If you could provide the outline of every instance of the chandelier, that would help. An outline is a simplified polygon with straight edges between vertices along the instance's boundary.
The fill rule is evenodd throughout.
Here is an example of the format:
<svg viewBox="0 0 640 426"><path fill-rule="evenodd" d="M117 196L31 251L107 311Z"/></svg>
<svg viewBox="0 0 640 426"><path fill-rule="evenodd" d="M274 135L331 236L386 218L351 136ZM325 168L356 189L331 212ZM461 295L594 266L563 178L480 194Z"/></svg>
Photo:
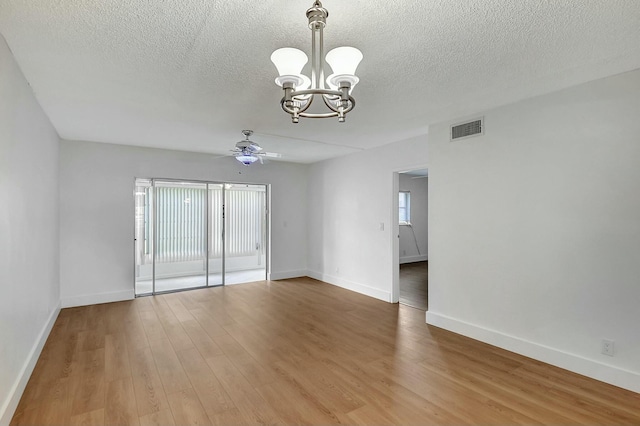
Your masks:
<svg viewBox="0 0 640 426"><path fill-rule="evenodd" d="M298 49L288 47L277 49L271 56L271 60L278 70L279 76L274 80L284 91L284 95L281 101L281 105L284 111L290 114L293 123L298 123L300 117L313 118L321 118L338 117L338 122L344 122L346 114L355 107L355 100L350 94L359 80L355 73L357 67L363 57L362 53L354 47L339 47L331 50L326 56L326 62L330 65L333 72L326 80L326 86L324 77L323 40L323 31L328 13L319 0L316 0L311 8L307 10L306 14L312 34L312 47L311 78L301 73L303 68L308 61L307 55ZM316 113L307 111L317 97L322 99L329 111Z"/></svg>

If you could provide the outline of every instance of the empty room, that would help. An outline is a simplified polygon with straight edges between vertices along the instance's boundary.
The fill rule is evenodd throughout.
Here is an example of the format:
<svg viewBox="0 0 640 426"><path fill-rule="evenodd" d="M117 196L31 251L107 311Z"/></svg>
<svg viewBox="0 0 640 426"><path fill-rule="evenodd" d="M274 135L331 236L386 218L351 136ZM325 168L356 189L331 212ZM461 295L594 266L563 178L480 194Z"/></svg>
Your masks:
<svg viewBox="0 0 640 426"><path fill-rule="evenodd" d="M544 0L392 1L157 1L1 0L0 5L0 425L157 425L310 424L387 425L640 424L640 3L636 0L548 1Z"/></svg>

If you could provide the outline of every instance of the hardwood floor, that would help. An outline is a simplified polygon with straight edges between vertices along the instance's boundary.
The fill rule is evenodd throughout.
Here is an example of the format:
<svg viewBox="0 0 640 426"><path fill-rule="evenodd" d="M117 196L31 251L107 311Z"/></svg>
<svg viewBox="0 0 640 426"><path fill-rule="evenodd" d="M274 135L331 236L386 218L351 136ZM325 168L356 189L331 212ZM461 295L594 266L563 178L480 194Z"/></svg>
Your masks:
<svg viewBox="0 0 640 426"><path fill-rule="evenodd" d="M306 278L190 291L123 302L62 310L42 353L11 423L15 425L112 425L267 424L419 424L423 425L504 424L640 424L640 396L425 324L423 311L396 304L390 304Z"/></svg>
<svg viewBox="0 0 640 426"><path fill-rule="evenodd" d="M400 303L422 310L426 312L428 309L428 261L400 264L399 285L399 299Z"/></svg>

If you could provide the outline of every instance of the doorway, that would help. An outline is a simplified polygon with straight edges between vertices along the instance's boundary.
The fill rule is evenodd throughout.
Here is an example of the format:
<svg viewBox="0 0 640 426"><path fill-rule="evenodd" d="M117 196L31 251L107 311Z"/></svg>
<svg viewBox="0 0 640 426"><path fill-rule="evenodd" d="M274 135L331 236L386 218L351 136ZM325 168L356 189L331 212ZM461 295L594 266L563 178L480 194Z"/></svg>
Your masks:
<svg viewBox="0 0 640 426"><path fill-rule="evenodd" d="M399 272L398 276L399 290L398 297L399 303L423 310L428 310L428 170L424 168L398 173L398 189L397 193L398 203L398 264Z"/></svg>
<svg viewBox="0 0 640 426"><path fill-rule="evenodd" d="M267 215L268 185L173 180L169 179L135 179L135 296L149 295L191 289L266 280L268 257L268 219Z"/></svg>

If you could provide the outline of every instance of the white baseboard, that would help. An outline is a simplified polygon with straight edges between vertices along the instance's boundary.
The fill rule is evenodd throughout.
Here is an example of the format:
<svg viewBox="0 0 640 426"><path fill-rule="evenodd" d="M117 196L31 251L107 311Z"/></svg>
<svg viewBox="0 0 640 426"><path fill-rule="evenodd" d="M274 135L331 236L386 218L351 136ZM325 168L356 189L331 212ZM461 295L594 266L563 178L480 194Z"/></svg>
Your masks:
<svg viewBox="0 0 640 426"><path fill-rule="evenodd" d="M391 302L391 294L390 292L374 288L338 277L333 276L314 271L307 271L307 276L349 290L375 298L387 302Z"/></svg>
<svg viewBox="0 0 640 426"><path fill-rule="evenodd" d="M411 263L415 262L426 261L428 260L427 255L415 255L413 256L408 256L400 257L400 261L399 262L400 264Z"/></svg>
<svg viewBox="0 0 640 426"><path fill-rule="evenodd" d="M134 288L129 290L103 293L86 295L76 296L61 299L61 304L62 308L74 307L91 305L104 303L108 303L134 299L135 297Z"/></svg>
<svg viewBox="0 0 640 426"><path fill-rule="evenodd" d="M5 426L9 425L28 382L37 362L48 337L61 309L59 302L51 313L27 357L22 367L14 384L10 390L9 395L0 409L0 425Z"/></svg>
<svg viewBox="0 0 640 426"><path fill-rule="evenodd" d="M426 323L470 338L556 366L588 377L636 392L640 393L640 374L566 352L529 341L493 330L482 327L433 312L426 311Z"/></svg>
<svg viewBox="0 0 640 426"><path fill-rule="evenodd" d="M282 271L272 272L268 275L270 280L280 280L285 279L302 277L307 276L307 270L291 270L289 271Z"/></svg>

